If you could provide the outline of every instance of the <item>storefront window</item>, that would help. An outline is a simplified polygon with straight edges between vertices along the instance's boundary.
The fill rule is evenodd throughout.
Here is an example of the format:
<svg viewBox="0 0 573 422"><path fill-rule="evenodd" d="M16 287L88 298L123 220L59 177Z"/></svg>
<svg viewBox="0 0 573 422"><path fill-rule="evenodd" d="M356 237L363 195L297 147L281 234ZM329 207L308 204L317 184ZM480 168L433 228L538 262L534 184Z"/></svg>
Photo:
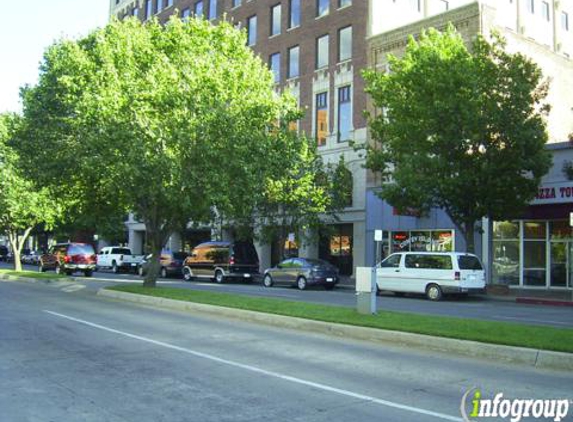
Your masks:
<svg viewBox="0 0 573 422"><path fill-rule="evenodd" d="M513 241L497 241L493 242L493 253L492 276L492 280L494 284L519 285L519 272L520 242L517 240Z"/></svg>
<svg viewBox="0 0 573 422"><path fill-rule="evenodd" d="M542 241L524 241L524 265L523 282L525 286L546 286L546 242Z"/></svg>
<svg viewBox="0 0 573 422"><path fill-rule="evenodd" d="M434 231L430 230L418 230L420 231L402 232L392 232L392 252L409 251L425 252L436 251L453 251L453 231L449 230Z"/></svg>
<svg viewBox="0 0 573 422"><path fill-rule="evenodd" d="M493 222L493 239L519 239L519 223L511 221L502 221L500 222Z"/></svg>
<svg viewBox="0 0 573 422"><path fill-rule="evenodd" d="M556 221L550 222L550 235L552 240L562 239L566 239L573 240L573 227L570 226L568 221L564 220Z"/></svg>
<svg viewBox="0 0 573 422"><path fill-rule="evenodd" d="M524 222L524 239L538 239L545 240L546 236L546 222Z"/></svg>

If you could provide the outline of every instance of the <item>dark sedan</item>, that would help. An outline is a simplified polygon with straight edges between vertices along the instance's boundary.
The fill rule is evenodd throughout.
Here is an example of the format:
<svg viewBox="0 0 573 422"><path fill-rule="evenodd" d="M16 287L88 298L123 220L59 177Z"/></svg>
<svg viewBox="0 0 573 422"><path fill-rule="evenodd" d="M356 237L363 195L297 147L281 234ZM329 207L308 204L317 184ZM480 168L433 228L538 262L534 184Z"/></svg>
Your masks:
<svg viewBox="0 0 573 422"><path fill-rule="evenodd" d="M182 252L174 252L165 250L161 252L160 265L160 272L159 276L162 278L166 278L170 276L181 277L182 273L183 263L189 254ZM143 277L148 271L150 255L146 255L138 267L138 274Z"/></svg>
<svg viewBox="0 0 573 422"><path fill-rule="evenodd" d="M264 272L263 283L264 287L270 287L276 284L284 284L294 286L301 290L313 285L322 285L328 290L332 290L339 281L339 273L338 269L326 261L318 259L302 258L291 258L280 262L277 266L268 269Z"/></svg>

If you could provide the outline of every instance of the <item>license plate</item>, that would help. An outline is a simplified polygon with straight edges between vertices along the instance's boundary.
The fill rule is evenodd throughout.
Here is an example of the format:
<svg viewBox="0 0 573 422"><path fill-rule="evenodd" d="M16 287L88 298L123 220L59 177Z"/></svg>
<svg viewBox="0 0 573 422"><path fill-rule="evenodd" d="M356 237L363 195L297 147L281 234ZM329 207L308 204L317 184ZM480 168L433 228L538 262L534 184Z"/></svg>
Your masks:
<svg viewBox="0 0 573 422"><path fill-rule="evenodd" d="M328 282L332 282L335 280L332 278L326 278L326 281Z"/></svg>
<svg viewBox="0 0 573 422"><path fill-rule="evenodd" d="M136 263L132 263L131 266L134 267L136 266Z"/></svg>
<svg viewBox="0 0 573 422"><path fill-rule="evenodd" d="M252 276L249 274L244 274L244 278L249 278Z"/></svg>

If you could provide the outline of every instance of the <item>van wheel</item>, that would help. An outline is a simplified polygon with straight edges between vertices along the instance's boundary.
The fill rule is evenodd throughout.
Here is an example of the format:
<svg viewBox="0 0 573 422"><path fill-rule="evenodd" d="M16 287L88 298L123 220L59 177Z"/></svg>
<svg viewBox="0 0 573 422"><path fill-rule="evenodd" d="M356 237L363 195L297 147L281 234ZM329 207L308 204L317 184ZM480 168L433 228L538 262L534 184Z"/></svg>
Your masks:
<svg viewBox="0 0 573 422"><path fill-rule="evenodd" d="M223 283L224 280L224 276L222 271L220 270L216 270L214 278L215 282L219 284Z"/></svg>
<svg viewBox="0 0 573 422"><path fill-rule="evenodd" d="M63 275L64 273L64 272L61 267L62 266L58 265L55 268L55 270L56 274Z"/></svg>
<svg viewBox="0 0 573 422"><path fill-rule="evenodd" d="M42 264L43 263L40 263L38 269L39 272L41 273L46 272L46 270Z"/></svg>
<svg viewBox="0 0 573 422"><path fill-rule="evenodd" d="M119 273L119 268L114 260L112 263L112 272L115 274Z"/></svg>
<svg viewBox="0 0 573 422"><path fill-rule="evenodd" d="M145 276L144 275L144 271L143 266L139 265L137 271L138 275L141 277Z"/></svg>
<svg viewBox="0 0 573 422"><path fill-rule="evenodd" d="M192 277L193 279L193 274L191 269L188 267L184 267L183 270L183 277L185 281L191 281Z"/></svg>
<svg viewBox="0 0 573 422"><path fill-rule="evenodd" d="M162 267L160 270L160 277L163 278L167 278L168 276L167 271L165 267Z"/></svg>
<svg viewBox="0 0 573 422"><path fill-rule="evenodd" d="M296 285L297 283L297 288L300 290L305 290L307 286L307 280L303 277L299 277L297 280Z"/></svg>
<svg viewBox="0 0 573 422"><path fill-rule="evenodd" d="M426 295L428 299L434 301L438 301L442 299L443 293L441 287L436 284L431 284L427 286L426 291Z"/></svg>
<svg viewBox="0 0 573 422"><path fill-rule="evenodd" d="M272 277L268 274L266 274L263 279L263 283L264 287L272 287L273 283Z"/></svg>

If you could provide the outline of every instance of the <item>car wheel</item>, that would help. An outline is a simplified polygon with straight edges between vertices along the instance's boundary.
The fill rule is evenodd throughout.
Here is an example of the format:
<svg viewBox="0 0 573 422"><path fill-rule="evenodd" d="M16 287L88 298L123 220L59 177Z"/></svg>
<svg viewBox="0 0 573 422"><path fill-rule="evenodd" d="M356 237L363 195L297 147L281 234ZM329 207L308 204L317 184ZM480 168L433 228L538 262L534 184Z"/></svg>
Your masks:
<svg viewBox="0 0 573 422"><path fill-rule="evenodd" d="M143 266L139 265L141 266L138 266L137 272L140 277L143 277L144 275L144 271Z"/></svg>
<svg viewBox="0 0 573 422"><path fill-rule="evenodd" d="M93 271L91 270L88 270L84 271L85 278L86 277L92 277L93 273Z"/></svg>
<svg viewBox="0 0 573 422"><path fill-rule="evenodd" d="M193 273L191 269L188 267L184 267L183 270L183 277L185 281L191 281L193 277Z"/></svg>
<svg viewBox="0 0 573 422"><path fill-rule="evenodd" d="M62 275L63 273L63 271L60 265L56 265L55 270L56 274Z"/></svg>
<svg viewBox="0 0 573 422"><path fill-rule="evenodd" d="M43 263L39 263L38 271L41 273L46 272L46 270L42 264Z"/></svg>
<svg viewBox="0 0 573 422"><path fill-rule="evenodd" d="M438 301L442 299L443 294L442 290L439 285L435 284L431 284L427 286L426 291L426 295L428 299L434 301Z"/></svg>
<svg viewBox="0 0 573 422"><path fill-rule="evenodd" d="M273 283L272 277L268 274L266 274L263 279L263 283L264 287L272 287Z"/></svg>
<svg viewBox="0 0 573 422"><path fill-rule="evenodd" d="M115 274L119 273L119 267L118 267L116 262L114 260L112 263L112 272Z"/></svg>
<svg viewBox="0 0 573 422"><path fill-rule="evenodd" d="M301 277L298 278L296 282L297 288L300 290L305 290L307 286L307 282L306 278L305 278L301 276Z"/></svg>
<svg viewBox="0 0 573 422"><path fill-rule="evenodd" d="M219 284L223 283L224 280L224 276L222 271L220 270L216 270L214 278L215 282Z"/></svg>
<svg viewBox="0 0 573 422"><path fill-rule="evenodd" d="M165 267L162 267L160 270L160 277L163 278L167 278L168 274L167 275L167 271Z"/></svg>

